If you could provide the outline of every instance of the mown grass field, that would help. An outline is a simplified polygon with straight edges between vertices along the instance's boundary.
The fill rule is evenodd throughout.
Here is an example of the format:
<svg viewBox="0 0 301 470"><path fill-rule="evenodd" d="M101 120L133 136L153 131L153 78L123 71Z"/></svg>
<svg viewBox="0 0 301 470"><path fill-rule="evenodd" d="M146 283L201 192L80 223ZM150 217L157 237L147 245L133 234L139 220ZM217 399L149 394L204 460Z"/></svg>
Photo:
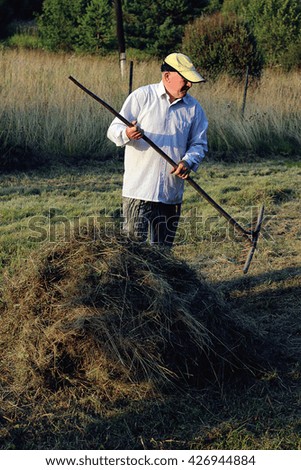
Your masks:
<svg viewBox="0 0 301 470"><path fill-rule="evenodd" d="M65 246L79 229L96 222L119 232L121 224L122 151L116 151L104 135L112 117L74 86L67 77L72 75L118 110L128 91L128 80L120 80L117 61L109 59L17 50L0 50L0 67L4 74L0 90L0 311L0 449L301 449L301 378L300 361L301 357L300 316L301 245L300 196L301 189L299 73L285 75L278 71L266 71L259 84L252 83L248 91L245 115L241 116L243 84L233 83L226 78L191 89L205 108L209 121L209 154L195 177L196 181L244 227L248 227L261 205L265 205L265 216L257 250L248 274L243 276L241 260L244 243L222 217L187 184L180 226L172 255L175 260L183 260L207 281L235 318L254 332L254 346L263 362L250 377L226 370L213 380L206 380L198 388L195 383L165 390L154 388L150 382L124 382L113 377L101 391L93 381L75 380L70 372L63 387L32 386L17 382L16 376L25 376L24 370L18 370L15 377L5 359L8 350L13 351L15 336L7 328L7 281L17 281L30 262L34 268L40 252L60 243ZM158 63L152 61L134 63L134 87L159 79ZM11 325L19 305L30 298L32 286L28 280L23 298L9 308Z"/></svg>

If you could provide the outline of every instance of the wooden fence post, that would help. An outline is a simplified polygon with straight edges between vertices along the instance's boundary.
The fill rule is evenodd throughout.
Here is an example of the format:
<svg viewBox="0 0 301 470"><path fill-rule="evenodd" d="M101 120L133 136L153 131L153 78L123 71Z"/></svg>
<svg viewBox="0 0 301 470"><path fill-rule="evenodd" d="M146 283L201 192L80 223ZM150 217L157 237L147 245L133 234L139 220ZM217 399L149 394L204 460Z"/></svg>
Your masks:
<svg viewBox="0 0 301 470"><path fill-rule="evenodd" d="M125 69L126 56L125 49L125 40L123 24L123 20L122 9L121 0L114 0L115 10L116 14L117 34L118 43L119 51L119 55L120 65L121 75L122 79L124 77Z"/></svg>
<svg viewBox="0 0 301 470"><path fill-rule="evenodd" d="M130 65L129 80L129 93L130 95L132 91L133 77L133 61L130 61Z"/></svg>

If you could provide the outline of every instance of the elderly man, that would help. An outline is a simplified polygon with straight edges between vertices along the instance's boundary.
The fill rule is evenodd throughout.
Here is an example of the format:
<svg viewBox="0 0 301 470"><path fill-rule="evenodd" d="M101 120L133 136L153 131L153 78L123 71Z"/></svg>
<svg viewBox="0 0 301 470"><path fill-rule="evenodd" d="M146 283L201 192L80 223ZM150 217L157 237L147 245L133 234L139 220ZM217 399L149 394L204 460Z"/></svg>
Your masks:
<svg viewBox="0 0 301 470"><path fill-rule="evenodd" d="M123 105L120 114L134 125L128 127L117 118L112 121L107 133L108 138L118 146L125 146L125 167L123 183L123 202L124 228L130 238L144 242L149 240L151 244L157 244L171 248L175 237L179 219L184 189L184 182L191 170L196 171L207 150L207 140L206 133L208 124L206 116L199 102L188 93L193 83L204 82L203 78L196 70L189 57L180 53L172 53L165 58L161 67L162 81L158 83L140 87L128 96ZM142 138L143 132L159 147L177 163L177 168L173 168L151 147Z"/></svg>

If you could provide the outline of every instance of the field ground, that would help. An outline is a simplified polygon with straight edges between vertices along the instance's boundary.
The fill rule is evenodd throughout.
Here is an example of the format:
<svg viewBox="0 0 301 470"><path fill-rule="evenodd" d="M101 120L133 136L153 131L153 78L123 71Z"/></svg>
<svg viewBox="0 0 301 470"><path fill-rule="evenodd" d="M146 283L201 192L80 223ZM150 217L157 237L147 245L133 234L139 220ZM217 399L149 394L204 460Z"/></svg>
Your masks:
<svg viewBox="0 0 301 470"><path fill-rule="evenodd" d="M244 163L206 162L194 178L219 203L244 226L248 225L260 205L265 204L265 216L259 246L248 274L243 276L239 262L242 243L237 234L233 234L225 221L187 185L182 218L173 255L185 260L206 278L224 296L233 312L256 321L262 330L273 338L285 338L284 346L288 351L277 365L245 382L236 377L198 389L189 387L140 400L127 389L111 400L93 401L93 391L89 391L89 398L85 399L86 389L73 393L71 387L66 396L60 391L45 396L43 402L35 402L34 395L14 397L10 385L9 373L2 384L0 445L2 449L48 448L86 449L301 449L301 372L300 368L301 254L301 164L299 159L276 158ZM84 224L95 219L119 227L122 174L122 163L118 160L111 162L81 162L76 166L55 166L34 171L0 174L0 235L1 249L0 258L1 274L6 271L12 274L24 260L43 245L56 241L59 233L65 232L65 242L76 224Z"/></svg>

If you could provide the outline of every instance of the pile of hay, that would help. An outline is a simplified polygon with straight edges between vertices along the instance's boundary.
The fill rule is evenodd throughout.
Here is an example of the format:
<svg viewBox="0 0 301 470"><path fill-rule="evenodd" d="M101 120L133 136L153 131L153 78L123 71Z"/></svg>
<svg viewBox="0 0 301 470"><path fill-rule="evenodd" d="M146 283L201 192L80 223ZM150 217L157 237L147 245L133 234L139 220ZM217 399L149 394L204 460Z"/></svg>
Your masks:
<svg viewBox="0 0 301 470"><path fill-rule="evenodd" d="M2 347L5 351L4 361L16 385L36 390L40 387L46 387L52 391L78 384L93 384L101 388L110 387L110 381L116 379L128 382L146 382L161 386L178 381L200 384L217 376L227 366L243 367L240 350L245 347L245 338L233 324L224 301L212 287L185 263L158 249L135 243L119 235L110 237L100 229L95 240L95 231L78 236L67 243L49 244L31 259L27 260L15 275L6 277L4 295L6 307L2 320Z"/></svg>

